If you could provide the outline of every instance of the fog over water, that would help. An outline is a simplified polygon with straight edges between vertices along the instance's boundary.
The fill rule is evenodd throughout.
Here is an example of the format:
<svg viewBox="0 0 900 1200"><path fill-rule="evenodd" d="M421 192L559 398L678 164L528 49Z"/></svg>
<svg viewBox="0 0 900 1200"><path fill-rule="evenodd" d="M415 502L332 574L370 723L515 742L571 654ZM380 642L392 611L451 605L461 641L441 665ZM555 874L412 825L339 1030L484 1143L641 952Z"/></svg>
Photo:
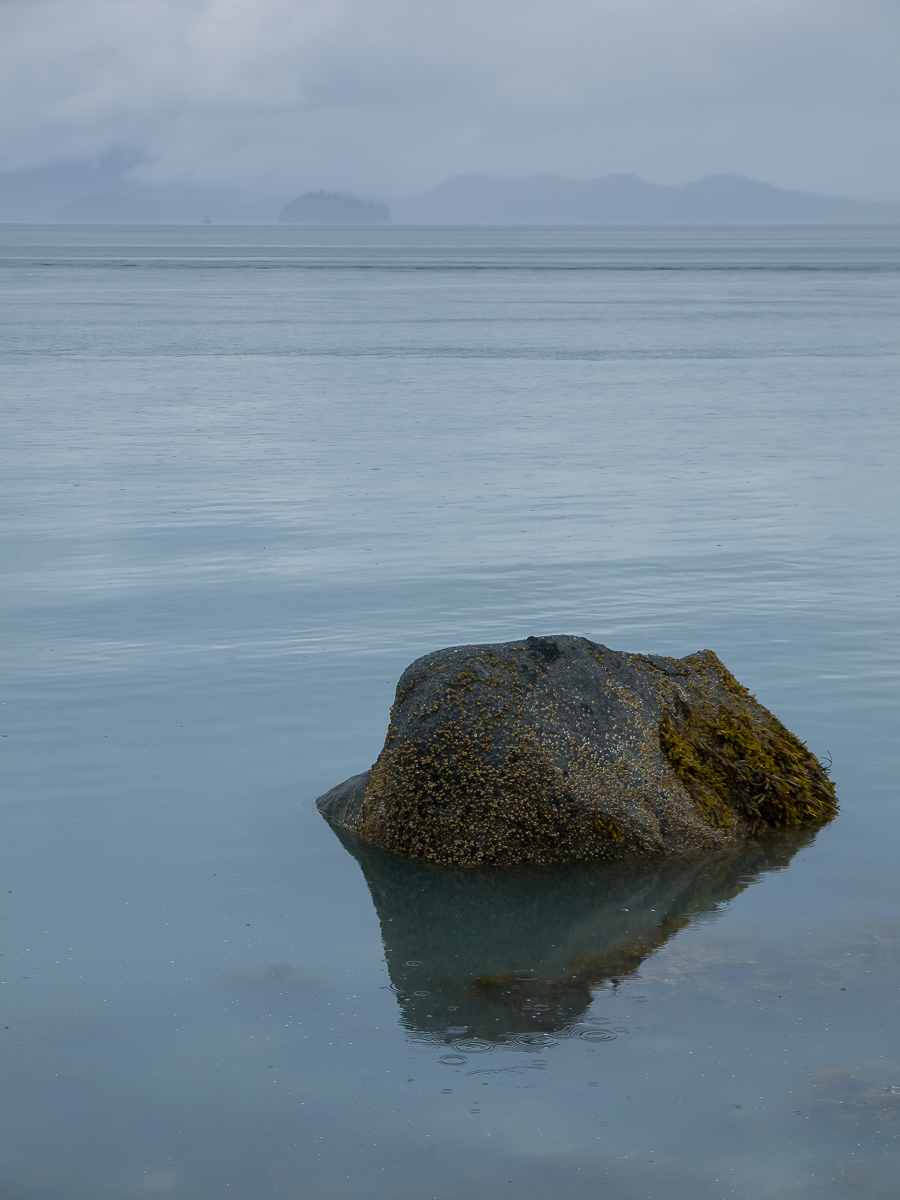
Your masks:
<svg viewBox="0 0 900 1200"><path fill-rule="evenodd" d="M4 375L2 644L0 904L0 1192L11 1200L208 1200L494 1198L833 1200L895 1196L900 1159L898 812L897 318L900 307L900 236L896 228L727 230L19 228L0 230ZM566 632L621 649L683 656L707 645L824 760L830 760L843 812L828 829L678 866L461 877L345 846L314 810L314 796L372 763L382 744L395 682L410 660L439 646Z"/></svg>
<svg viewBox="0 0 900 1200"><path fill-rule="evenodd" d="M900 9L888 0L681 0L552 0L521 5L500 0L199 0L8 0L0 6L0 171L101 163L117 155L138 182L160 186L234 188L253 196L286 199L310 188L330 188L387 200L412 196L450 175L471 171L520 176L548 170L581 179L632 171L655 183L678 184L716 173L735 172L781 186L872 199L900 200L900 167L896 153L900 88L896 62Z"/></svg>

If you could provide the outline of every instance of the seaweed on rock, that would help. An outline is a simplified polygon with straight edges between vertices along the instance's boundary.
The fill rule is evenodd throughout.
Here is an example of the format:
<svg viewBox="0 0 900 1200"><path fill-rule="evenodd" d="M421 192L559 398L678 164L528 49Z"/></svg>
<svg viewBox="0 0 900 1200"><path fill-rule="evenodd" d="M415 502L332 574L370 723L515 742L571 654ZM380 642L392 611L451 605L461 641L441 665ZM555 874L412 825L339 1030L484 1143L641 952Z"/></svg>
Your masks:
<svg viewBox="0 0 900 1200"><path fill-rule="evenodd" d="M778 719L756 704L753 716L741 703L749 694L719 662L720 674L728 675L729 689L737 698L733 704L706 703L693 708L679 697L671 714L664 714L660 722L660 742L670 762L706 820L719 828L732 828L737 816L747 819L750 835L759 835L767 830L827 822L838 813L834 785L819 761Z"/></svg>

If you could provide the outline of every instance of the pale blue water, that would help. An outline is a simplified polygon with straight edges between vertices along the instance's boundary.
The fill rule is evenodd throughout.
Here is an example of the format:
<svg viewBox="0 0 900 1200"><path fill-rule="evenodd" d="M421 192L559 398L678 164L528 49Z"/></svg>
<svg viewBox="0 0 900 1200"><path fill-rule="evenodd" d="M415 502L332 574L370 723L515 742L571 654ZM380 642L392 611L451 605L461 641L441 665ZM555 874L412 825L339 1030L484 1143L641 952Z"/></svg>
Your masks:
<svg viewBox="0 0 900 1200"><path fill-rule="evenodd" d="M462 230L2 226L2 766L0 1195L6 1200L371 1199L825 1200L896 1196L900 1164L900 806L898 802L898 555L900 229ZM616 648L682 655L707 645L833 768L843 815L810 843L698 872L637 876L575 872L467 886L392 864L368 863L378 910L359 865L312 808L315 795L371 763L382 743L394 683L408 661L438 646L560 632L582 633ZM642 941L640 970L617 985L595 968L577 995L552 991L563 968ZM475 998L467 981L495 961L536 991L515 1009Z"/></svg>

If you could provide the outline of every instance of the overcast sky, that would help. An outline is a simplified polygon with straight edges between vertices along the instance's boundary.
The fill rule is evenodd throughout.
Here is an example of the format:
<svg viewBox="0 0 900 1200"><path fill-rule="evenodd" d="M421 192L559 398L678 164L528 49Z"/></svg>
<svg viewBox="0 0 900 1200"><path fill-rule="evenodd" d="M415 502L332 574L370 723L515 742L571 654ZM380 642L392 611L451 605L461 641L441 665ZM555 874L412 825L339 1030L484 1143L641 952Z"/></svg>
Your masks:
<svg viewBox="0 0 900 1200"><path fill-rule="evenodd" d="M729 170L785 186L862 197L900 199L900 0L0 0L0 169L44 165L67 158L90 159L114 148L136 151L144 178L158 182L235 184L276 195L322 186L388 199L420 191L450 174L469 171L519 175L551 170L584 179L613 172L635 172L655 182L676 183Z"/></svg>

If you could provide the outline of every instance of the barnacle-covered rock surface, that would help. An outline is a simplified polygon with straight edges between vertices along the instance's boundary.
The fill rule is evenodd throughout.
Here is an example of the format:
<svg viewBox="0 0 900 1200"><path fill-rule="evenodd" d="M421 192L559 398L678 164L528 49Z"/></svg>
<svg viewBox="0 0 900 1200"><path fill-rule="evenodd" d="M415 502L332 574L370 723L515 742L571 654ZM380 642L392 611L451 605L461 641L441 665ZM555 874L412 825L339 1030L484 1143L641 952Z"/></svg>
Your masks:
<svg viewBox="0 0 900 1200"><path fill-rule="evenodd" d="M456 867L505 866L682 855L719 848L778 828L821 824L838 811L833 785L815 755L743 687L710 649L679 659L614 651L584 638L560 634L499 644L452 647L418 658L400 677L384 748L371 769L346 781L318 799L320 812L362 840L406 857Z"/></svg>

